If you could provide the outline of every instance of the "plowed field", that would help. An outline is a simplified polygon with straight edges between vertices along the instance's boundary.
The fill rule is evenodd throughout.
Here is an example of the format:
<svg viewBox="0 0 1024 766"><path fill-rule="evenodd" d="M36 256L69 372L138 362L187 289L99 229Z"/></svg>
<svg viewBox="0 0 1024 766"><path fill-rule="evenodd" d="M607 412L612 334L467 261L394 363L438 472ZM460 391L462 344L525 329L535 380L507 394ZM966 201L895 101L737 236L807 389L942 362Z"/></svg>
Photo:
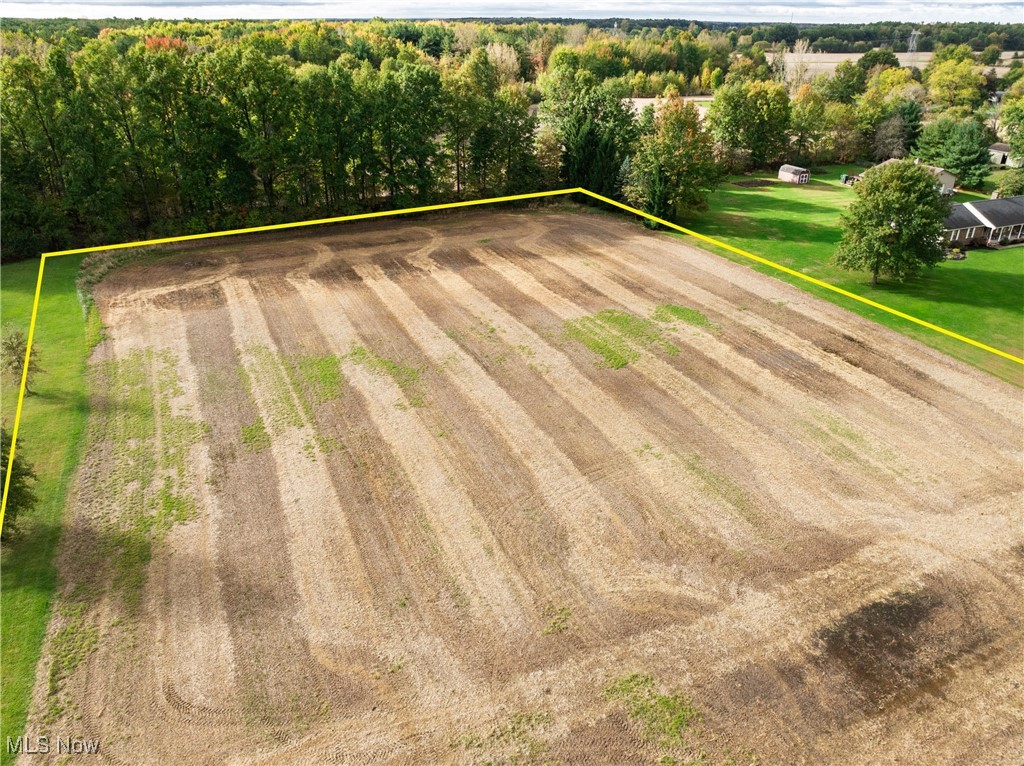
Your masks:
<svg viewBox="0 0 1024 766"><path fill-rule="evenodd" d="M116 271L96 291L107 334L92 356L89 439L60 556L63 585L38 674L29 734L100 739L100 754L88 761L120 764L613 763L910 764L1019 764L1024 758L1024 532L1022 528L1022 392L808 294L630 223L594 214L508 212L357 225L192 249ZM24 763L57 762L55 748Z"/></svg>

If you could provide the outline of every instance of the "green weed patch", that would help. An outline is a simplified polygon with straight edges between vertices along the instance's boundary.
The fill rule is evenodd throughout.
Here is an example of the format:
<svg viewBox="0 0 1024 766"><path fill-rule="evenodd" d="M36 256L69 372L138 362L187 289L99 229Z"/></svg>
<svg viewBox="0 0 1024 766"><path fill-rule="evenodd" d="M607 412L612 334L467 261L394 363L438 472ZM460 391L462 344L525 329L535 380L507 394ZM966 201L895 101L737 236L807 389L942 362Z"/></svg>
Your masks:
<svg viewBox="0 0 1024 766"><path fill-rule="evenodd" d="M258 452L269 447L271 443L270 437L261 418L257 416L256 420L251 424L242 426L241 431L243 443L247 449L254 452Z"/></svg>
<svg viewBox="0 0 1024 766"><path fill-rule="evenodd" d="M354 346L348 355L348 359L354 363L365 366L374 373L390 377L403 392L410 407L423 407L425 402L425 395L422 387L421 378L424 368L404 365L394 360L378 356L364 347Z"/></svg>
<svg viewBox="0 0 1024 766"><path fill-rule="evenodd" d="M605 309L593 315L565 322L565 335L601 357L603 366L618 369L638 360L642 349L651 349L671 355L679 354L679 349L664 337L661 326L652 321L618 309Z"/></svg>
<svg viewBox="0 0 1024 766"><path fill-rule="evenodd" d="M703 313L698 310L674 304L664 304L657 306L651 317L656 321L664 323L671 323L675 321L681 321L694 326L710 329L718 327L709 320Z"/></svg>
<svg viewBox="0 0 1024 766"><path fill-rule="evenodd" d="M687 732L703 719L689 698L682 694L662 694L657 691L654 681L649 675L634 673L613 683L606 688L605 695L610 700L622 703L629 717L640 723L645 737L663 747L670 748L685 745Z"/></svg>

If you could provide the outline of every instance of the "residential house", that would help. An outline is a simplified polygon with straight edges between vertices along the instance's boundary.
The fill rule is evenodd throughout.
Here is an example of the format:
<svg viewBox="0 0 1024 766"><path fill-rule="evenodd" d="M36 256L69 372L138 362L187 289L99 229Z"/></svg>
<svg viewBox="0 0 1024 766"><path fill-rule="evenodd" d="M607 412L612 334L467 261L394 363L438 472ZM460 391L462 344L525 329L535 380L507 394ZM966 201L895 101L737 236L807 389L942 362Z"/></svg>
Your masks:
<svg viewBox="0 0 1024 766"><path fill-rule="evenodd" d="M1012 167L1021 167L1023 163L1019 160L1011 157L1009 144L1002 142L993 143L989 148L991 162L999 166Z"/></svg>
<svg viewBox="0 0 1024 766"><path fill-rule="evenodd" d="M944 220L944 237L951 244L998 244L1024 241L1024 195L999 199L993 199L953 205L950 215Z"/></svg>
<svg viewBox="0 0 1024 766"><path fill-rule="evenodd" d="M919 165L930 171L936 178L941 188L941 193L946 196L955 193L956 177L953 173L942 168L921 163L920 160L914 159L915 164ZM884 166L894 162L900 162L904 160L893 158L880 163L876 167Z"/></svg>

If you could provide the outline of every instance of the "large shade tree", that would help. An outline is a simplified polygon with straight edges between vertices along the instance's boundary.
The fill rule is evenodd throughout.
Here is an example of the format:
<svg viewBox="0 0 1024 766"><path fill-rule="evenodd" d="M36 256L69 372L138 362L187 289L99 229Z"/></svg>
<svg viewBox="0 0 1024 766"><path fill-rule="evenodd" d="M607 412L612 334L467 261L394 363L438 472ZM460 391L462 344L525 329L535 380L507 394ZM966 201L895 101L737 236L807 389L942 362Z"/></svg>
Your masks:
<svg viewBox="0 0 1024 766"><path fill-rule="evenodd" d="M872 274L871 284L877 284L880 276L884 275L898 281L903 281L940 262L943 258L942 236L944 219L949 214L950 202L942 196L930 171L909 159L874 167L865 172L861 181L854 187L856 198L842 217L843 234L832 261L842 268L868 271Z"/></svg>
<svg viewBox="0 0 1024 766"><path fill-rule="evenodd" d="M751 164L756 167L763 167L779 159L788 147L791 110L789 97L784 86L774 82L747 81L728 84L719 88L709 109L708 118L714 136L724 146L749 152Z"/></svg>

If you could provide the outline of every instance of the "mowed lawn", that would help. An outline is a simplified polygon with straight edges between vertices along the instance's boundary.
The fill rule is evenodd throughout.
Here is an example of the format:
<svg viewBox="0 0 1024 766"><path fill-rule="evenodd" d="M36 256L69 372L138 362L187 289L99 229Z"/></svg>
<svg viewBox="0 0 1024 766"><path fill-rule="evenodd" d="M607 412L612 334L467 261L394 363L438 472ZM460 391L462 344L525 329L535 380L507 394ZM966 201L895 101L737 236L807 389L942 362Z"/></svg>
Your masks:
<svg viewBox="0 0 1024 766"><path fill-rule="evenodd" d="M828 174L814 176L805 186L780 182L764 187L743 187L735 184L755 178L774 179L773 173L727 179L712 195L707 212L693 215L682 225L952 331L1019 357L1024 356L1024 246L997 251L975 250L963 261L946 261L916 279L902 284L885 280L872 288L868 272L850 272L831 265L830 260L841 235L839 217L855 196L852 188L841 185L839 174L863 171L857 166L828 167ZM700 245L719 254L785 280L1023 387L1024 366L938 333L714 246Z"/></svg>
<svg viewBox="0 0 1024 766"><path fill-rule="evenodd" d="M53 558L60 537L66 497L82 443L87 411L85 384L86 348L83 315L74 287L81 256L66 256L47 260L34 345L43 369L34 382L35 394L26 398L22 414L18 450L32 462L37 474L38 508L18 520L18 532L11 542L4 542L0 567L0 605L2 630L0 726L5 737L20 737L25 721L36 668L57 581ZM0 275L0 320L28 330L39 264L38 259L3 266ZM17 400L17 386L5 380L2 391L2 415L5 428L12 429ZM12 763L15 755L0 749L1 764Z"/></svg>

